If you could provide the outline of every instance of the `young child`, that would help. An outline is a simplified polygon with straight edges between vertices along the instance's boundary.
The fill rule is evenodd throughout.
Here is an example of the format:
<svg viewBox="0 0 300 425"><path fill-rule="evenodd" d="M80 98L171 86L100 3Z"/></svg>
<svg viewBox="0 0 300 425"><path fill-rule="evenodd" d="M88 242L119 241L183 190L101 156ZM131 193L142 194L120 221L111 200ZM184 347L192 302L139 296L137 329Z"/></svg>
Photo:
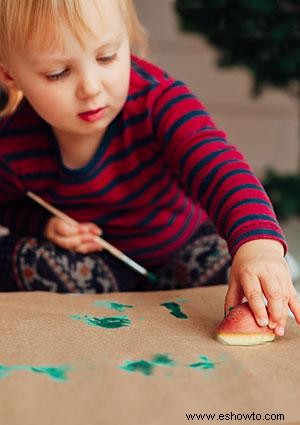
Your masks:
<svg viewBox="0 0 300 425"><path fill-rule="evenodd" d="M261 185L237 149L226 141L224 133L217 128L201 103L182 82L175 80L156 66L134 55L145 48L145 33L137 17L131 0L0 0L1 42L0 46L1 84L8 93L9 101L2 113L0 132L0 190L1 224L10 229L10 234L0 239L0 272L1 290L46 290L64 292L90 292L162 289L225 283L227 270L232 262L225 305L226 310L246 297L259 325L274 328L277 335L283 335L289 306L300 325L300 308L284 257L287 247L269 200ZM105 251L93 238L102 232L105 239L158 276L158 284L153 284ZM29 189L79 222L77 226L69 224L54 216L25 196ZM263 301L263 294L268 302L268 314Z"/></svg>

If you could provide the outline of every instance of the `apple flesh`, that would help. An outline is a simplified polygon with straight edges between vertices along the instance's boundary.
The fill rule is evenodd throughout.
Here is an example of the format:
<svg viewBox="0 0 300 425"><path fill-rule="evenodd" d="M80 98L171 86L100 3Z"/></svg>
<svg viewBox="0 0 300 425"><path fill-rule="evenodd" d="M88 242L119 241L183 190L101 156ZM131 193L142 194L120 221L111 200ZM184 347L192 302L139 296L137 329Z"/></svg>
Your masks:
<svg viewBox="0 0 300 425"><path fill-rule="evenodd" d="M224 344L233 345L256 345L275 340L275 334L273 330L268 327L262 327L258 325L248 303L246 302L231 308L218 327L216 331L216 339Z"/></svg>

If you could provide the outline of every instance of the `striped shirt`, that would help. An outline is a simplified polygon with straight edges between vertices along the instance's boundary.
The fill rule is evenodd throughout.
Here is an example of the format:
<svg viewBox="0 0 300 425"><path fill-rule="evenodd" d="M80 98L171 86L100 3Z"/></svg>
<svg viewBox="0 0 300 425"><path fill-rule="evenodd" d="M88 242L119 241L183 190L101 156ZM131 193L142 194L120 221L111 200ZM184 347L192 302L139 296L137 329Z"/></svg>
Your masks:
<svg viewBox="0 0 300 425"><path fill-rule="evenodd" d="M21 235L41 235L50 214L24 196L27 190L31 190L75 219L82 222L93 221L103 229L103 237L133 258L145 265L154 265L166 262L188 242L208 216L214 223L218 232L227 242L232 256L239 246L247 241L263 238L279 240L286 247L283 234L276 220L272 206L262 186L236 148L227 142L225 134L217 128L203 105L183 83L172 78L155 65L132 55L130 84L127 101L121 111L109 126L93 158L83 168L71 169L64 167L57 142L49 125L38 116L25 99L17 111L0 122L0 223Z"/></svg>

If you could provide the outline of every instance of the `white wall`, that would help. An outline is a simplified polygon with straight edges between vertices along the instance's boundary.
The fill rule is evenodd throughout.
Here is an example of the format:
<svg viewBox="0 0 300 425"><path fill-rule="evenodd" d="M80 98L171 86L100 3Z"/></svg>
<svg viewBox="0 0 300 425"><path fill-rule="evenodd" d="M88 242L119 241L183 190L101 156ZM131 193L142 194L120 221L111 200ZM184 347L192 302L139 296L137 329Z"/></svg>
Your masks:
<svg viewBox="0 0 300 425"><path fill-rule="evenodd" d="M216 63L217 53L200 35L183 33L179 31L178 21L174 8L173 2L168 0L135 0L138 12L142 22L149 32L152 49L151 59L162 67L173 76L186 82L193 91L206 105L218 126L223 128L227 133L229 141L238 146L257 173L261 177L266 167L272 167L281 172L292 172L297 169L298 157L298 140L297 107L295 100L282 91L270 89L257 99L253 99L251 95L251 79L247 71L236 68L219 68Z"/></svg>

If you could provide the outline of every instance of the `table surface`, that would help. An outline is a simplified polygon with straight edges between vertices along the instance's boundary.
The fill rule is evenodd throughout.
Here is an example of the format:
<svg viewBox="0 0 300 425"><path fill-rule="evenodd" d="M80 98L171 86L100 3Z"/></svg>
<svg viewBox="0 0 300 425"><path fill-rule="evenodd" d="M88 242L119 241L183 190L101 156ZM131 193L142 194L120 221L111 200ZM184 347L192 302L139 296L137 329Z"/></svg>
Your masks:
<svg viewBox="0 0 300 425"><path fill-rule="evenodd" d="M252 347L225 346L214 340L214 330L223 317L223 304L226 286L171 291L93 295L64 295L38 292L0 293L1 328L0 351L0 423L7 425L86 425L112 424L181 425L189 422L186 414L200 414L231 415L284 415L286 423L300 423L300 329L293 319L289 318L286 335L274 342ZM240 416L236 416L238 423L253 423L249 420L242 421ZM215 420L200 421L200 423L221 423ZM224 416L225 423L236 423L228 420L229 416Z"/></svg>

